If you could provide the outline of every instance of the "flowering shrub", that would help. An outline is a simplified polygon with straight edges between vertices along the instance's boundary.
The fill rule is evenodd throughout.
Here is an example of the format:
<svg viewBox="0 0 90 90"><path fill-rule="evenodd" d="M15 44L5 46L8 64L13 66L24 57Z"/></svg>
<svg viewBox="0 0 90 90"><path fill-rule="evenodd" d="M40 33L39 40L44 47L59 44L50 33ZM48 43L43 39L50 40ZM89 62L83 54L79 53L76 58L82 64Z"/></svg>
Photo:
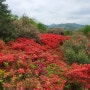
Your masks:
<svg viewBox="0 0 90 90"><path fill-rule="evenodd" d="M81 86L85 86L86 88L90 88L90 64L78 65L79 64L74 64L70 67L72 68L68 70L71 70L66 73L66 77L68 78L68 83L71 84L69 83L73 84L77 84L77 83ZM76 88L78 86L74 87ZM73 89L74 89L74 88L73 87ZM76 90L77 89L75 89L75 90Z"/></svg>
<svg viewBox="0 0 90 90"><path fill-rule="evenodd" d="M20 68L19 67L18 73L22 74L25 73L24 69Z"/></svg>
<svg viewBox="0 0 90 90"><path fill-rule="evenodd" d="M60 43L64 42L64 41L69 39L71 37L66 36L66 37L61 35L53 34L41 34L41 40L43 43L44 44L50 46L52 48L57 47L61 44Z"/></svg>
<svg viewBox="0 0 90 90"><path fill-rule="evenodd" d="M19 38L15 40L8 43L9 44L4 44L4 47L1 47L0 52L0 90L2 87L2 90L64 90L65 87L69 84L76 83L76 81L80 83L81 84L83 83L83 84L82 87L90 88L89 87L89 79L90 73L89 68L90 70L90 66L89 64L85 65L78 65L78 63L75 67L75 65L70 66L66 63L66 59L65 59L62 51L59 46L60 44L60 42L64 42L64 41L69 39L70 37L67 38L67 37L59 35L49 34L41 34L42 42L43 44L41 45L35 42L34 40L25 38ZM78 78L78 74L79 76L81 78ZM80 69L80 72L77 70ZM82 82L84 81L85 83ZM87 76L89 77L86 77Z"/></svg>

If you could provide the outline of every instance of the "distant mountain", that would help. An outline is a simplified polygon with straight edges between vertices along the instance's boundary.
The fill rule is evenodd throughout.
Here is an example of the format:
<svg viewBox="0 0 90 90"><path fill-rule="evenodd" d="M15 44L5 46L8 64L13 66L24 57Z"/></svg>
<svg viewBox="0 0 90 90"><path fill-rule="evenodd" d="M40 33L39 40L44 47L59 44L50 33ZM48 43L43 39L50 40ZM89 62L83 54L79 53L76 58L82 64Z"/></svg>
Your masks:
<svg viewBox="0 0 90 90"><path fill-rule="evenodd" d="M84 25L82 25L74 23L66 23L64 24L55 24L47 25L48 28L63 28L65 30L76 30L84 27Z"/></svg>

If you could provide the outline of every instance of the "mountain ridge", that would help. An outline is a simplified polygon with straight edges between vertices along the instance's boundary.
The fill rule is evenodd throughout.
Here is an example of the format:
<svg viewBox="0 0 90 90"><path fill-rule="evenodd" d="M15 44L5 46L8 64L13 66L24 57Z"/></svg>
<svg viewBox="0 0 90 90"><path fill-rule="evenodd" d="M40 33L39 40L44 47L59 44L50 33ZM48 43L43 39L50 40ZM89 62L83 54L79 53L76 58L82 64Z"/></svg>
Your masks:
<svg viewBox="0 0 90 90"><path fill-rule="evenodd" d="M60 23L62 24L57 24L45 25L49 28L63 28L65 30L75 30L83 28L85 25L83 25L75 23Z"/></svg>

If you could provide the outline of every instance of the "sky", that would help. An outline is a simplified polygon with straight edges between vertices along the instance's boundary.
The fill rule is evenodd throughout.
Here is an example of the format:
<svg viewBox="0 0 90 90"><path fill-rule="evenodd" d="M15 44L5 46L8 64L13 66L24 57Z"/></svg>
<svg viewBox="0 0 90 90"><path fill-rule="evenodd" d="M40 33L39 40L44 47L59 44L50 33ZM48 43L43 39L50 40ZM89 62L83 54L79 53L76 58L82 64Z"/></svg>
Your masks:
<svg viewBox="0 0 90 90"><path fill-rule="evenodd" d="M23 15L24 14L30 17L31 18L32 18L47 25L54 24L69 23L76 23L85 25L86 24L90 24L90 0L6 0L7 5L8 3L8 7L12 12L12 13L19 16L19 17Z"/></svg>

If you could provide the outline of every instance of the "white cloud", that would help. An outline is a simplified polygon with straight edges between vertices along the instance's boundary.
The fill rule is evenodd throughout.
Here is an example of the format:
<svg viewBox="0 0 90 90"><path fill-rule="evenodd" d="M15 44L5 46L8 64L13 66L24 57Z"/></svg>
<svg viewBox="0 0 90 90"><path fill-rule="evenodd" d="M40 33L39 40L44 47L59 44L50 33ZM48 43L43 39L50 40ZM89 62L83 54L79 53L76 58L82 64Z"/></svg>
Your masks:
<svg viewBox="0 0 90 90"><path fill-rule="evenodd" d="M75 23L88 24L86 23L90 24L89 19L90 19L89 14L90 16L90 9L89 11L90 5L89 6L90 0L6 0L6 2L11 10L13 14L15 14L21 16L25 13L27 15L32 18L34 18L41 22L43 22L45 24L60 23Z"/></svg>

